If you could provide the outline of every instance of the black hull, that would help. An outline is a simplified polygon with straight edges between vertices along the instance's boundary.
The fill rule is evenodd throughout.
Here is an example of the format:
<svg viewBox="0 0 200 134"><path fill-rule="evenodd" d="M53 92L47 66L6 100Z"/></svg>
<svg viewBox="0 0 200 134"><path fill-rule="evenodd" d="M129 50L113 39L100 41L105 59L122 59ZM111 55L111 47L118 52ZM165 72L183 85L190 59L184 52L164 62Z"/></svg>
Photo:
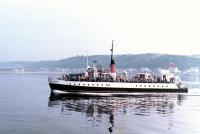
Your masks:
<svg viewBox="0 0 200 134"><path fill-rule="evenodd" d="M89 87L79 86L69 85L53 84L51 83L49 84L52 91L55 90L57 90L69 92L85 92L102 93L118 93L122 92L120 93L131 92L165 92L182 93L187 93L188 91L188 89L187 88L183 89L166 89L162 88L158 89L150 88L146 89L144 88L140 89L142 88L114 88L98 87Z"/></svg>

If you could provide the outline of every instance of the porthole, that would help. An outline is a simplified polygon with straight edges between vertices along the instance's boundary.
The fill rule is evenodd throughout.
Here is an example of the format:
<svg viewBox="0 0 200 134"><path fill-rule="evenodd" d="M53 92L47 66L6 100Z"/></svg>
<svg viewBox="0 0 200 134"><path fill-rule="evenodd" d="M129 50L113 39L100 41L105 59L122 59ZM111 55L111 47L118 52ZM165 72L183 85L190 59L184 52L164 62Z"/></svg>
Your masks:
<svg viewBox="0 0 200 134"><path fill-rule="evenodd" d="M74 85L76 85L75 82Z"/></svg>
<svg viewBox="0 0 200 134"><path fill-rule="evenodd" d="M103 86L103 85L104 84L100 85Z"/></svg>
<svg viewBox="0 0 200 134"><path fill-rule="evenodd" d="M155 85L152 86L155 87Z"/></svg>
<svg viewBox="0 0 200 134"><path fill-rule="evenodd" d="M142 85L139 86L142 87Z"/></svg>
<svg viewBox="0 0 200 134"><path fill-rule="evenodd" d="M137 85L136 86L137 88Z"/></svg>
<svg viewBox="0 0 200 134"><path fill-rule="evenodd" d="M89 87L89 84L88 85Z"/></svg>
<svg viewBox="0 0 200 134"><path fill-rule="evenodd" d="M98 83L97 86L99 86Z"/></svg>
<svg viewBox="0 0 200 134"><path fill-rule="evenodd" d="M156 86L159 87L159 86L160 85Z"/></svg>
<svg viewBox="0 0 200 134"><path fill-rule="evenodd" d="M146 85L143 86L146 87Z"/></svg>
<svg viewBox="0 0 200 134"><path fill-rule="evenodd" d="M151 87L150 84L149 87Z"/></svg>

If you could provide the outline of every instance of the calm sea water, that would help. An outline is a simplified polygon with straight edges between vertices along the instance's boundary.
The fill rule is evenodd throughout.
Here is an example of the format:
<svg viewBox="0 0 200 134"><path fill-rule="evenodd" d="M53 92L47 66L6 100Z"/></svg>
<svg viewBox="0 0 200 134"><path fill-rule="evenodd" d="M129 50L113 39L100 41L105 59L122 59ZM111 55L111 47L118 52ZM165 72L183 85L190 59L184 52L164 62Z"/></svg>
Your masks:
<svg viewBox="0 0 200 134"><path fill-rule="evenodd" d="M106 96L101 96L101 93L97 96L93 94L88 96L82 95L63 95L51 96L47 80L48 74L0 74L0 134L46 134L44 133L53 134L81 134L85 133L90 134L110 134L108 133L117 134L161 134L200 134L200 88L195 88L189 89L189 93L183 94L173 94L175 93L167 94L141 94L137 93L120 96L114 96L109 94Z"/></svg>

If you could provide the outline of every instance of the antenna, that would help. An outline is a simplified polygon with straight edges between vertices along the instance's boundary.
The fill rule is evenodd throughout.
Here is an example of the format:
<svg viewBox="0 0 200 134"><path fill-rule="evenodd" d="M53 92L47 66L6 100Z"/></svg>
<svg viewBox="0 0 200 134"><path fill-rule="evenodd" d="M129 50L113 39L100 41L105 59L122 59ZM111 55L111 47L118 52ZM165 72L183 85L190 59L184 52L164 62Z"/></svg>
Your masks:
<svg viewBox="0 0 200 134"><path fill-rule="evenodd" d="M113 59L113 48L114 40L112 40L112 44L111 53L111 59Z"/></svg>

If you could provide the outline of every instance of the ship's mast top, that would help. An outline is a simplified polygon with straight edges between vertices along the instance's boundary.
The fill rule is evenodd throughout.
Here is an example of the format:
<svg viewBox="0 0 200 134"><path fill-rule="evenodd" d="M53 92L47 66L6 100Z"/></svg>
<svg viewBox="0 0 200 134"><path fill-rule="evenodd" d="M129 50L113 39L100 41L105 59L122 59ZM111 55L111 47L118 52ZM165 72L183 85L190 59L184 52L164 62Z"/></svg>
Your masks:
<svg viewBox="0 0 200 134"><path fill-rule="evenodd" d="M113 48L114 40L112 40L112 46L111 53L111 57L110 70L110 74L112 79L115 80L116 80L116 69L115 62L113 58Z"/></svg>
<svg viewBox="0 0 200 134"><path fill-rule="evenodd" d="M113 48L114 40L112 40L112 44L111 53L111 64L116 64L114 63L113 54Z"/></svg>

